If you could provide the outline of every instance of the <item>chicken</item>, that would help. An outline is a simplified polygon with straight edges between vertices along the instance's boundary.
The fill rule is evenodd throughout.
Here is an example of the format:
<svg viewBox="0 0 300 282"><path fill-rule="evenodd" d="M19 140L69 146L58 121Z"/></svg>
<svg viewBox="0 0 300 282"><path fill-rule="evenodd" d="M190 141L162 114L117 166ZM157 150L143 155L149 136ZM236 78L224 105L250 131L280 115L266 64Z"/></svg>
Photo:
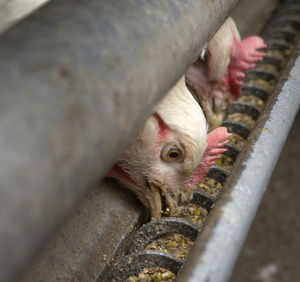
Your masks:
<svg viewBox="0 0 300 282"><path fill-rule="evenodd" d="M242 79L246 70L254 67L256 62L260 61L265 54L257 50L267 47L259 36L252 36L242 40L235 24L233 20L229 18L208 43L200 59L187 69L186 76L186 82L189 89L200 104L206 116L209 126L209 131L219 126L223 120L225 107L237 98L240 92L242 84Z"/></svg>
<svg viewBox="0 0 300 282"><path fill-rule="evenodd" d="M225 149L221 148L227 142L228 134L226 128L220 128L216 129L207 135L207 126L205 118L200 106L193 97L185 85L185 79L183 76L178 82L170 91L160 104L155 108L155 112L146 122L144 126L122 155L116 165L108 172L107 176L115 178L119 180L134 191L138 196L144 205L150 208L152 218L160 218L162 206L162 196L165 197L166 204L169 208L171 214L175 212L177 206L190 200L194 190L197 185L206 174L213 162Z"/></svg>

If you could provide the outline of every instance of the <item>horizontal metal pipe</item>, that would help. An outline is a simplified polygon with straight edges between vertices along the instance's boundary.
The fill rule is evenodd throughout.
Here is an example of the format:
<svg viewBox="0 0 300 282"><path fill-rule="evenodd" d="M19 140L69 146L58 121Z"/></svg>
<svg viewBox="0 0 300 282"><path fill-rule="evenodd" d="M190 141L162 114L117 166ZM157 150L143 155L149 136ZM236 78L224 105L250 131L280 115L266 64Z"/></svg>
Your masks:
<svg viewBox="0 0 300 282"><path fill-rule="evenodd" d="M300 80L299 76L300 68L300 59L298 50L298 57L291 69L291 72L283 75L284 79L289 78L282 86L280 93L274 97L272 101L274 104L268 117L262 114L260 126L251 134L254 140L258 134L256 142L247 152L243 162L240 162L232 172L231 176L228 181L227 189L232 188L224 197L222 205L211 218L208 222L211 228L205 230L197 239L190 259L190 263L184 267L178 281L187 282L205 281L224 282L228 279L256 212L273 171L282 148L284 144L295 117L299 109L300 101L299 88L300 90Z"/></svg>
<svg viewBox="0 0 300 282"><path fill-rule="evenodd" d="M28 263L35 252L62 221L86 191L97 184L128 142L149 115L153 107L178 79L199 54L200 49L208 38L212 35L227 17L238 0L202 1L195 0L149 1L129 0L125 1L109 0L96 1L52 0L32 15L2 35L0 39L0 106L0 255L0 281L8 281Z"/></svg>

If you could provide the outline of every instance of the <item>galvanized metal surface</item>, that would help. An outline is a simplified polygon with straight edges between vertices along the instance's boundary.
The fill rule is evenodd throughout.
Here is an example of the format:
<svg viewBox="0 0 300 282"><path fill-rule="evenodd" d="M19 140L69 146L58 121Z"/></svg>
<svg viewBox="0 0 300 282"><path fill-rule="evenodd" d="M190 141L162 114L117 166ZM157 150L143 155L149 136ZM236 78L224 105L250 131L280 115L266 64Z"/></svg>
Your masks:
<svg viewBox="0 0 300 282"><path fill-rule="evenodd" d="M210 224L211 228L206 228L202 234L197 238L196 243L189 262L183 269L178 280L184 282L201 281L210 282L208 281L220 282L227 281L244 240L262 197L277 160L295 117L299 109L300 101L300 80L299 76L300 68L300 57L291 65L291 73L287 72L281 80L286 80L282 85L282 89L277 89L279 93L270 103L274 103L268 117L264 114L260 119L260 124L252 134L253 143L258 134L256 141L247 152L243 162L233 170L228 182L228 188L233 187L223 198L223 206L221 203L208 223Z"/></svg>
<svg viewBox="0 0 300 282"><path fill-rule="evenodd" d="M122 253L127 246L124 236L129 234L139 227L146 219L141 216L144 209L137 199L123 187L116 185L115 181L107 180L97 188L92 190L82 201L66 224L61 228L45 247L41 253L35 258L35 262L17 281L94 281L98 275L102 275L106 268L108 262L112 260L117 251Z"/></svg>
<svg viewBox="0 0 300 282"><path fill-rule="evenodd" d="M0 38L0 83L2 93L0 97L0 151L1 155L0 172L0 281L9 281L32 257L35 252L53 232L89 188L94 187L150 113L153 107L182 74L187 66L198 56L201 46L226 18L237 0L215 1L205 0L141 2L137 0L119 1L98 1L52 0L20 24L11 29Z"/></svg>

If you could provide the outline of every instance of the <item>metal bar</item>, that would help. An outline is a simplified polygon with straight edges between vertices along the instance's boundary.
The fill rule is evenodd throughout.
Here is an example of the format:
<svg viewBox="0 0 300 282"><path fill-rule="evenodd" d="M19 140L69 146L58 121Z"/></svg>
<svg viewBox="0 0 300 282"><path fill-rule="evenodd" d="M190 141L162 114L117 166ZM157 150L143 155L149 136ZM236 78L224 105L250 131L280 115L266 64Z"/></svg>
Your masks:
<svg viewBox="0 0 300 282"><path fill-rule="evenodd" d="M265 114L261 116L259 125L250 137L255 140L258 135L256 142L245 153L244 161L236 166L228 180L227 186L228 192L223 198L223 202L215 212L208 223L211 228L205 229L203 233L198 237L189 262L183 270L178 281L192 282L193 281L210 281L219 282L227 281L230 275L235 262L246 236L250 226L279 156L295 117L299 109L300 101L300 80L299 76L300 66L300 59L298 50L298 57L291 67L290 72L286 72L282 79L286 80L283 84L281 89L276 90L281 92L273 98L270 104L274 104L267 119Z"/></svg>
<svg viewBox="0 0 300 282"><path fill-rule="evenodd" d="M20 271L71 210L87 190L97 184L128 142L149 115L153 107L178 79L197 56L201 47L227 17L237 0L215 1L206 0L140 1L136 0L118 1L98 1L52 0L20 24L7 31L0 39L0 80L1 90L0 103L1 107L0 116L0 197L1 201L0 222L0 281L8 281Z"/></svg>
<svg viewBox="0 0 300 282"><path fill-rule="evenodd" d="M0 33L1 33L15 24L19 21L27 16L36 10L44 4L50 0L0 0Z"/></svg>
<svg viewBox="0 0 300 282"><path fill-rule="evenodd" d="M236 8L231 15L237 24L240 33L243 38L254 34L258 34L265 24L266 22L271 16L278 4L280 0L254 0L250 1L246 0L241 0Z"/></svg>
<svg viewBox="0 0 300 282"><path fill-rule="evenodd" d="M141 226L146 220L143 215L144 210L142 206L134 196L122 187L118 185L112 180L106 180L101 186L91 190L75 210L70 218L51 239L44 247L35 259L33 264L29 266L17 281L40 281L49 282L61 280L64 281L95 281L98 276L104 276L108 263L119 253L125 252L128 247L132 232Z"/></svg>

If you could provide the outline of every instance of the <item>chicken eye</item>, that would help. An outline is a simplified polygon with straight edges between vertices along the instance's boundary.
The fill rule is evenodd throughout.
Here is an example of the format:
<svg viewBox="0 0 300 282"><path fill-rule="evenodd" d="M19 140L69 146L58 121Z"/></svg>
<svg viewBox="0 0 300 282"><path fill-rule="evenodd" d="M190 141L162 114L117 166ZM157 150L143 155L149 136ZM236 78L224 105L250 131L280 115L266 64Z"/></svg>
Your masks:
<svg viewBox="0 0 300 282"><path fill-rule="evenodd" d="M161 155L161 159L167 162L181 161L184 157L184 152L182 148L178 145L174 146L174 144L167 144L163 149Z"/></svg>
<svg viewBox="0 0 300 282"><path fill-rule="evenodd" d="M181 151L178 149L171 149L168 153L168 157L172 159L178 159L181 155Z"/></svg>

